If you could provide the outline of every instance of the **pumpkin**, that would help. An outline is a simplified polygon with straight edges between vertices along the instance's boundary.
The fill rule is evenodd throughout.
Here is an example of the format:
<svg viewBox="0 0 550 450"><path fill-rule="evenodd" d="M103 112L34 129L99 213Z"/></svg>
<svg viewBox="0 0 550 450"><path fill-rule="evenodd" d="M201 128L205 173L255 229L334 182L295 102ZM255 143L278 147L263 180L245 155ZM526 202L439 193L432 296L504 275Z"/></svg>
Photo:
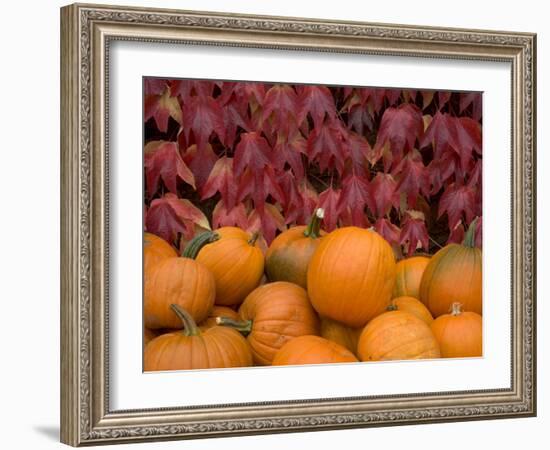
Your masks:
<svg viewBox="0 0 550 450"><path fill-rule="evenodd" d="M420 301L414 297L402 296L393 299L387 309L390 311L393 310L399 310L408 312L416 316L422 320L429 326L434 320L430 312L424 304Z"/></svg>
<svg viewBox="0 0 550 450"><path fill-rule="evenodd" d="M472 312L463 312L460 303L453 303L451 313L439 316L431 325L431 329L440 345L442 357L450 358L459 357L475 357L482 356L482 318L479 314Z"/></svg>
<svg viewBox="0 0 550 450"><path fill-rule="evenodd" d="M152 340L159 335L158 334L156 331L148 329L149 328L144 328L143 343L144 347L146 345Z"/></svg>
<svg viewBox="0 0 550 450"><path fill-rule="evenodd" d="M304 335L319 335L319 323L318 318L309 301L306 291L299 286L288 282L273 282L258 287L246 297L239 309L240 320L236 321L229 318L221 317L217 319L218 324L234 327L246 335L251 348L254 362L260 365L270 365L277 351L288 341L293 338Z"/></svg>
<svg viewBox="0 0 550 450"><path fill-rule="evenodd" d="M181 328L181 323L170 308L171 303L185 308L195 321L199 322L206 319L213 306L215 297L215 281L213 276L203 264L193 259L201 246L217 238L211 231L199 235L189 242L184 251L182 257L174 257L165 259L152 267L145 279L144 288L144 317L145 327L153 329L166 328Z"/></svg>
<svg viewBox="0 0 550 450"><path fill-rule="evenodd" d="M398 262L396 268L396 280L392 296L395 298L405 296L413 297L418 299L419 295L420 285L423 273L430 260L430 258L423 256L416 256L404 259Z"/></svg>
<svg viewBox="0 0 550 450"><path fill-rule="evenodd" d="M311 219L310 223L306 226L298 226L292 227L278 235L272 242L266 254L266 272L270 281L289 281L307 289L307 269L313 253L320 243L320 237L326 234L325 232L320 230L320 225L324 212L322 208L318 208Z"/></svg>
<svg viewBox="0 0 550 450"><path fill-rule="evenodd" d="M353 362L359 362L354 354L344 347L331 341L318 336L308 335L293 338L283 345L276 354L271 365L277 366L284 365L323 364Z"/></svg>
<svg viewBox="0 0 550 450"><path fill-rule="evenodd" d="M320 335L324 338L336 343L346 348L350 351L355 354L357 350L357 343L362 330L361 328L353 328L325 317L321 317L320 324Z"/></svg>
<svg viewBox="0 0 550 450"><path fill-rule="evenodd" d="M208 317L198 325L203 331L207 329L217 325L216 321L217 317L227 317L236 320L240 319L238 312L229 307L215 305L212 309Z"/></svg>
<svg viewBox="0 0 550 450"><path fill-rule="evenodd" d="M477 218L470 225L462 244L450 244L441 249L432 257L423 274L420 289L420 299L428 308L435 317L449 313L454 302L462 303L463 310L482 314L482 251L474 246L474 234Z"/></svg>
<svg viewBox="0 0 550 450"><path fill-rule="evenodd" d="M384 311L389 304L395 280L396 262L391 246L376 231L352 227L344 227L334 231L323 237L309 264L307 279L308 292L313 306L320 315L340 322L352 327L362 327L371 319Z"/></svg>
<svg viewBox="0 0 550 450"><path fill-rule="evenodd" d="M177 256L176 250L167 242L161 238L153 234L145 232L144 235L144 248L143 252L144 272L146 275L151 268L157 263L165 259Z"/></svg>
<svg viewBox="0 0 550 450"><path fill-rule="evenodd" d="M183 330L162 335L152 340L146 347L144 353L144 371L177 370L240 367L251 366L252 358L248 344L242 335L235 330L229 328L215 326L202 332L189 313L177 305L171 305L177 319L182 320Z"/></svg>
<svg viewBox="0 0 550 450"><path fill-rule="evenodd" d="M264 255L257 242L258 234L252 235L236 227L223 227L215 231L219 239L203 247L199 252L196 259L210 270L214 277L216 288L216 304L226 306L239 305L249 293L259 285L264 271Z"/></svg>
<svg viewBox="0 0 550 450"><path fill-rule="evenodd" d="M363 361L400 360L435 358L440 357L440 350L438 342L430 328L425 322L409 312L396 310L383 313L368 323L362 332L358 344L358 357Z"/></svg>

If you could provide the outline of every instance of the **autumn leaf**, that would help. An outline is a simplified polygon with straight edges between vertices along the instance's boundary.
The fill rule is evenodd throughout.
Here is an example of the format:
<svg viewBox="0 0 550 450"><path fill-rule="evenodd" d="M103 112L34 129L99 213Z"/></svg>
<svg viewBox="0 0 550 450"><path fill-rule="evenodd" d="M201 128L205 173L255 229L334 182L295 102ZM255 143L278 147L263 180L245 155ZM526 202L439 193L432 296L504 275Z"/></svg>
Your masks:
<svg viewBox="0 0 550 450"><path fill-rule="evenodd" d="M294 132L298 129L298 109L299 103L298 96L294 88L285 84L281 85L276 85L270 88L265 95L262 105L263 109L262 116L262 121L265 121L272 116L272 127L287 136Z"/></svg>
<svg viewBox="0 0 550 450"><path fill-rule="evenodd" d="M296 179L291 172L287 171L279 177L279 182L285 197L284 205L283 210L284 208L285 224L293 223L298 223L299 218L304 205L304 200L297 186Z"/></svg>
<svg viewBox="0 0 550 450"><path fill-rule="evenodd" d="M324 229L328 232L332 231L336 228L340 212L339 205L339 199L342 191L338 189L334 190L331 186L324 191L319 194L319 204L318 206L324 209L324 220L323 218Z"/></svg>
<svg viewBox="0 0 550 450"><path fill-rule="evenodd" d="M365 178L368 178L368 167L369 161L372 165L373 151L367 140L364 137L352 132L348 132L346 136L345 143L347 145L349 152L349 158L351 162L352 171Z"/></svg>
<svg viewBox="0 0 550 450"><path fill-rule="evenodd" d="M423 216L423 214L415 211L411 211L406 214L406 218L400 233L399 243L407 248L407 256L411 256L417 249L422 248L428 251L429 249L429 239L428 234Z"/></svg>
<svg viewBox="0 0 550 450"><path fill-rule="evenodd" d="M468 107L468 106L472 105L472 118L477 122L481 121L482 111L482 94L479 92L471 92L467 93L461 93L459 103L459 111L461 115Z"/></svg>
<svg viewBox="0 0 550 450"><path fill-rule="evenodd" d="M453 229L461 220L464 214L467 223L471 222L476 214L477 213L475 203L475 192L470 186L453 183L446 188L439 202L438 217L440 217L445 213L447 213L449 225L449 229Z"/></svg>
<svg viewBox="0 0 550 450"><path fill-rule="evenodd" d="M157 192L159 185L160 178L170 192L177 194L177 180L178 178L195 188L195 180L193 174L180 156L176 142L160 141L153 141L145 145L144 154L147 189L150 198Z"/></svg>
<svg viewBox="0 0 550 450"><path fill-rule="evenodd" d="M240 177L247 167L253 172L262 171L268 166L272 165L271 156L271 148L266 139L257 132L249 132L240 134L240 140L235 149L234 162L234 167L235 175Z"/></svg>
<svg viewBox="0 0 550 450"><path fill-rule="evenodd" d="M148 77L144 79L144 92L145 96L155 95L156 96L161 96L165 91L169 85L166 79Z"/></svg>
<svg viewBox="0 0 550 450"><path fill-rule="evenodd" d="M180 80L173 80L171 84L171 90L174 96L179 96L182 98L183 102L187 104L192 96L205 97L212 97L214 89L216 83L209 80L202 80L182 79Z"/></svg>
<svg viewBox="0 0 550 450"><path fill-rule="evenodd" d="M203 149L199 150L196 144L193 144L184 151L183 158L184 162L186 163L194 175L197 189L201 189L207 180L218 158L211 145L207 144Z"/></svg>
<svg viewBox="0 0 550 450"><path fill-rule="evenodd" d="M212 134L215 133L223 144L225 137L225 127L223 113L221 107L216 100L209 96L194 96L189 99L188 103L184 105L182 126L188 143L192 132L199 151L199 152L205 148Z"/></svg>
<svg viewBox="0 0 550 450"><path fill-rule="evenodd" d="M144 103L144 120L146 121L153 117L160 132L166 133L168 128L168 119L171 117L180 124L182 123L182 111L179 103L176 97L171 97L169 88L165 88L163 95L146 95Z"/></svg>
<svg viewBox="0 0 550 450"><path fill-rule="evenodd" d="M225 226L236 226L242 229L246 229L248 226L248 217L246 209L244 205L240 203L231 208L227 208L226 204L224 200L220 200L215 207L212 214L212 224L214 229L216 229Z"/></svg>
<svg viewBox="0 0 550 450"><path fill-rule="evenodd" d="M415 207L418 195L421 193L428 195L430 191L429 178L428 172L422 161L422 157L418 151L415 149L408 153L395 168L392 173L393 177L398 180L397 190L402 193L406 194L409 206Z"/></svg>
<svg viewBox="0 0 550 450"><path fill-rule="evenodd" d="M266 203L263 208L263 212L260 212L257 208L252 210L248 218L248 225L247 229L252 232L259 231L269 245L274 238L277 230L282 232L286 229L284 217L276 206L272 204Z"/></svg>
<svg viewBox="0 0 550 450"><path fill-rule="evenodd" d="M394 224L388 219L384 218L380 218L375 222L374 227L375 231L380 234L383 238L391 244L394 245L399 243L400 239L401 230Z"/></svg>
<svg viewBox="0 0 550 450"><path fill-rule="evenodd" d="M336 119L336 109L334 99L329 89L325 86L319 86L311 85L309 86L301 86L299 89L299 112L297 118L300 124L309 114L313 120L314 128L319 128L322 124L326 116L330 119Z"/></svg>
<svg viewBox="0 0 550 450"><path fill-rule="evenodd" d="M400 199L397 187L397 183L391 174L386 174L379 171L370 183L369 194L369 208L376 217L382 217L388 214L392 207L398 208Z"/></svg>
<svg viewBox="0 0 550 450"><path fill-rule="evenodd" d="M298 190L300 194L303 201L303 205L299 212L296 222L300 224L304 224L308 223L314 211L317 207L319 203L319 196L317 192L306 179L305 179L300 182L298 186Z"/></svg>
<svg viewBox="0 0 550 450"><path fill-rule="evenodd" d="M313 129L307 140L307 152L310 159L315 161L319 164L319 168L323 171L334 168L340 173L343 172L345 161L348 155L348 151L344 141L341 127L336 122L326 121L321 127Z"/></svg>
<svg viewBox="0 0 550 450"><path fill-rule="evenodd" d="M237 194L237 201L243 201L248 195L254 202L254 207L262 214L264 205L266 199L270 196L276 201L280 203L284 203L284 194L280 186L274 170L271 166L266 166L262 171L254 171L250 169L246 170L243 175L239 177L239 182Z"/></svg>
<svg viewBox="0 0 550 450"><path fill-rule="evenodd" d="M281 134L278 134L277 141L273 149L273 161L276 169L281 171L285 169L285 165L288 164L292 170L297 181L300 181L304 178L305 174L304 164L301 156L307 154L306 141L298 130L292 136L288 138Z"/></svg>
<svg viewBox="0 0 550 450"><path fill-rule="evenodd" d="M341 193L338 200L337 209L339 211L343 211L349 208L351 221L352 225L364 227L368 224L368 222L365 216L365 206L369 203L370 197L369 186L365 178L353 174L344 179Z"/></svg>
<svg viewBox="0 0 550 450"><path fill-rule="evenodd" d="M221 194L221 198L225 207L230 209L234 207L236 203L237 193L237 181L235 178L233 170L233 159L225 156L217 160L208 178L201 191L201 199L206 199L212 197L218 192Z"/></svg>

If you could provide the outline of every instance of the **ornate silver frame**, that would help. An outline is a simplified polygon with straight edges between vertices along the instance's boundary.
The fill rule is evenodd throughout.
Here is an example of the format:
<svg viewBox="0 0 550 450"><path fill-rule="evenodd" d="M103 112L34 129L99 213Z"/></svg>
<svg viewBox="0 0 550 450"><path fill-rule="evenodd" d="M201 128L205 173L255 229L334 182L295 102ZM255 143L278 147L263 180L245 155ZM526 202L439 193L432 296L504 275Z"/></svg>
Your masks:
<svg viewBox="0 0 550 450"><path fill-rule="evenodd" d="M191 438L452 421L534 416L536 412L536 211L535 132L536 38L534 34L287 18L75 4L61 9L61 339L61 441L74 446L152 440ZM156 410L110 411L108 394L108 304L105 291L108 284L107 262L108 174L106 88L109 43L116 39L127 40L192 43L232 46L429 57L510 62L512 69L512 249L512 384L509 389L415 394L385 397L298 401Z"/></svg>

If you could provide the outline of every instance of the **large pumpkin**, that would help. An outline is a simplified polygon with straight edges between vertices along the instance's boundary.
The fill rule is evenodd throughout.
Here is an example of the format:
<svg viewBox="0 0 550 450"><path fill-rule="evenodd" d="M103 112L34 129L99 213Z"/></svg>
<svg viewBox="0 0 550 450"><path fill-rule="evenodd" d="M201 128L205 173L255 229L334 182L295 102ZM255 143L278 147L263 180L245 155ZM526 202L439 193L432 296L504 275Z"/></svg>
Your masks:
<svg viewBox="0 0 550 450"><path fill-rule="evenodd" d="M424 321L427 325L431 325L434 320L430 312L424 304L420 301L413 297L403 296L392 299L390 304L387 309L390 310L397 310L409 312Z"/></svg>
<svg viewBox="0 0 550 450"><path fill-rule="evenodd" d="M191 240L185 249L182 257L172 257L159 262L147 274L144 285L144 321L145 327L153 329L166 328L181 328L181 322L171 309L170 304L177 304L188 311L195 321L200 322L206 318L213 306L215 297L215 280L210 271L201 263L193 259L201 247L217 237L211 232L206 232Z"/></svg>
<svg viewBox="0 0 550 450"><path fill-rule="evenodd" d="M248 344L242 335L238 332L229 328L215 326L203 332L198 328L193 319L184 309L174 305L175 316L183 323L183 330L162 335L152 340L146 347L144 353L144 371L201 369L216 368L244 367L252 365L252 358Z"/></svg>
<svg viewBox="0 0 550 450"><path fill-rule="evenodd" d="M357 350L357 343L362 330L361 328L353 328L341 323L325 317L321 317L320 324L320 335L324 338L336 343L346 348L350 351L355 354Z"/></svg>
<svg viewBox="0 0 550 450"><path fill-rule="evenodd" d="M222 227L214 232L219 236L218 240L205 246L200 250L196 259L207 267L213 274L216 285L216 298L215 303L219 305L239 305L249 293L259 285L264 271L264 256L259 246L257 233L252 236L248 233L236 227Z"/></svg>
<svg viewBox="0 0 550 450"><path fill-rule="evenodd" d="M393 298L405 296L413 297L418 299L420 296L420 285L423 273L429 262L430 258L423 256L416 256L404 259L398 262L396 268L396 281L394 287L393 294Z"/></svg>
<svg viewBox="0 0 550 450"><path fill-rule="evenodd" d="M317 316L309 301L306 291L299 286L288 282L275 282L260 286L247 296L239 309L240 321L236 321L228 318L218 318L218 324L231 326L245 333L252 350L254 362L260 365L270 365L277 351L288 341L293 338L304 335L319 335L319 324Z"/></svg>
<svg viewBox="0 0 550 450"><path fill-rule="evenodd" d="M361 334L358 345L358 356L363 361L399 360L437 358L441 356L439 345L429 326L422 320L410 313L398 310L384 313L369 322Z"/></svg>
<svg viewBox="0 0 550 450"><path fill-rule="evenodd" d="M144 235L144 248L143 252L144 266L144 272L146 275L151 268L157 263L165 259L177 256L176 250L171 245L161 238L153 234L145 232Z"/></svg>
<svg viewBox="0 0 550 450"><path fill-rule="evenodd" d="M479 314L472 312L463 312L460 303L453 303L451 314L445 314L440 316L431 324L431 328L440 345L442 357L452 358L455 357L473 357L482 356L482 318Z"/></svg>
<svg viewBox="0 0 550 450"><path fill-rule="evenodd" d="M266 272L270 281L288 281L299 285L307 290L307 271L309 263L313 253L320 243L320 237L326 234L324 231L320 230L320 224L324 214L323 209L318 208L315 212L308 226L295 226L279 234L272 242L266 254Z"/></svg>
<svg viewBox="0 0 550 450"><path fill-rule="evenodd" d="M450 244L441 249L432 257L423 274L420 289L420 299L428 308L435 317L449 313L454 302L461 303L464 310L482 314L482 251L474 246L474 234L477 218L470 225L462 244Z"/></svg>
<svg viewBox="0 0 550 450"><path fill-rule="evenodd" d="M318 336L312 336L306 335L292 339L282 346L276 354L271 365L277 366L282 365L328 364L333 363L357 362L359 361L352 352L340 345Z"/></svg>
<svg viewBox="0 0 550 450"><path fill-rule="evenodd" d="M391 246L376 231L352 227L345 227L336 230L325 236L314 253L309 264L307 280L308 291L312 304L319 314L353 327L362 327L371 319L385 310L389 304L395 280L396 262Z"/></svg>

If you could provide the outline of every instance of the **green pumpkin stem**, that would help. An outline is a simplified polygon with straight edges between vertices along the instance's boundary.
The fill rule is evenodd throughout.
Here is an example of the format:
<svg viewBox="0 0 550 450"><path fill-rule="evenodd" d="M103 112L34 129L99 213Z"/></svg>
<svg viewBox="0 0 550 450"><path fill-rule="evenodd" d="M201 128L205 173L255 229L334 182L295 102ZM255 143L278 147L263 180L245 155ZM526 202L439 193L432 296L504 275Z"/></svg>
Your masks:
<svg viewBox="0 0 550 450"><path fill-rule="evenodd" d="M252 320L237 320L227 317L216 317L216 324L222 326L226 326L234 329L240 332L246 336L251 332L252 328Z"/></svg>
<svg viewBox="0 0 550 450"><path fill-rule="evenodd" d="M462 245L463 245L470 248L474 248L475 246L475 232L476 230L479 217L476 217L470 224L468 229L465 235Z"/></svg>
<svg viewBox="0 0 550 450"><path fill-rule="evenodd" d="M253 233L251 238L248 240L248 244L252 246L254 246L260 235L261 234L257 231Z"/></svg>
<svg viewBox="0 0 550 450"><path fill-rule="evenodd" d="M195 259L202 247L217 240L221 237L217 233L210 231L199 234L188 242L183 251L181 256L186 258Z"/></svg>
<svg viewBox="0 0 550 450"><path fill-rule="evenodd" d="M304 236L314 239L318 238L320 235L320 228L322 220L324 217L324 208L317 208L314 212L310 221L305 231L304 232Z"/></svg>
<svg viewBox="0 0 550 450"><path fill-rule="evenodd" d="M194 320L190 314L184 309L180 306L176 304L171 304L170 307L175 313L183 324L185 328L181 332L188 336L196 336L201 334L199 327L196 324Z"/></svg>

